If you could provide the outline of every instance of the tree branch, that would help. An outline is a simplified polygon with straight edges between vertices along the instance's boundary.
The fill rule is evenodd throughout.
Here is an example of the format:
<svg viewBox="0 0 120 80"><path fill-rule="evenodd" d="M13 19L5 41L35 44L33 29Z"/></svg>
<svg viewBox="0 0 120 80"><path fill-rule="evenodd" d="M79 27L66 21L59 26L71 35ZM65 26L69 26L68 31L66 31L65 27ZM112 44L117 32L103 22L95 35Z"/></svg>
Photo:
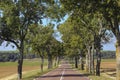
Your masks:
<svg viewBox="0 0 120 80"><path fill-rule="evenodd" d="M14 44L15 44L18 49L20 48L18 44L16 44L18 43L13 40L8 38L2 38L0 35L0 39L3 40L8 41Z"/></svg>

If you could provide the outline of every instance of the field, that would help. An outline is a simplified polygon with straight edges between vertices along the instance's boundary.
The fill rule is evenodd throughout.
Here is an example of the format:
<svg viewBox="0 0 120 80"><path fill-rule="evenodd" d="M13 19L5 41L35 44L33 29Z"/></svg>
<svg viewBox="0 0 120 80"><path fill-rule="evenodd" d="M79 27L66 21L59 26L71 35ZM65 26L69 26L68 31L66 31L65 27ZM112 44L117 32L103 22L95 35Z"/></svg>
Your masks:
<svg viewBox="0 0 120 80"><path fill-rule="evenodd" d="M17 73L17 62L0 62L0 78L1 78L5 77L10 76ZM40 72L40 59L34 59L30 60L24 60L23 67L23 72L26 72L36 70ZM46 64L46 61L44 65L46 66L47 62Z"/></svg>
<svg viewBox="0 0 120 80"><path fill-rule="evenodd" d="M101 73L107 74L105 75L108 76L114 79L116 76L116 60L114 59L106 59L104 60L103 58L101 66Z"/></svg>
<svg viewBox="0 0 120 80"><path fill-rule="evenodd" d="M93 79L91 80L103 80L104 77L104 80L113 80L115 78L116 72L115 74L116 69L115 71L116 65L115 59L102 59L101 66L101 73L103 77L102 78L100 77L91 76L89 77ZM29 75L30 76L34 77L32 76L36 74L39 72L40 72L40 59L34 59L30 60L24 60L23 66L23 70L24 74L23 72L23 76L25 79L23 80L28 80ZM0 62L0 79L6 77L13 75L17 76L15 75L17 72L17 62ZM46 61L44 66L46 67L47 63L47 61ZM24 73L27 73L27 75L25 74Z"/></svg>
<svg viewBox="0 0 120 80"><path fill-rule="evenodd" d="M116 63L115 59L102 59L101 64L101 76L100 77L91 75L89 77L93 80L115 80L116 74Z"/></svg>
<svg viewBox="0 0 120 80"><path fill-rule="evenodd" d="M101 64L101 76L99 77L100 76L91 75L87 72L85 71L81 71L80 69L80 72L86 75L91 79L89 80L115 80L116 74L116 60L114 59L102 59ZM95 63L96 63L96 62L95 61ZM95 67L96 67L96 66L95 65Z"/></svg>

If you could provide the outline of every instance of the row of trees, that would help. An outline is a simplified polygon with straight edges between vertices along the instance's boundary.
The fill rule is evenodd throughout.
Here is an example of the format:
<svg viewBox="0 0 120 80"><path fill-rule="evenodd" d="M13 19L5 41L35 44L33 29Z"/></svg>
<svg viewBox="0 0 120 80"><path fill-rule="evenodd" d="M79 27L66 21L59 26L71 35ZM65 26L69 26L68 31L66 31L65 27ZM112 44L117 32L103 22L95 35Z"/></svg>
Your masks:
<svg viewBox="0 0 120 80"><path fill-rule="evenodd" d="M71 50L75 53L76 53L76 51L82 52L85 48L86 54L86 69L91 73L95 72L94 71L94 60L93 55L94 51L95 51L97 55L96 66L96 75L100 76L100 67L101 57L101 53L100 51L102 46L100 45L104 42L108 42L114 33L115 38L116 36L117 41L116 46L116 50L117 72L117 79L115 80L120 80L120 61L119 63L120 55L120 47L119 49L120 43L120 29L119 25L120 21L120 1L118 0L105 0L107 1L99 0L78 0L70 0L72 1L64 0L60 0L61 6L61 7L69 17L65 23L61 25L60 25L59 29L63 36L62 38L64 42L69 48ZM82 46L82 47L80 46L81 44ZM66 32L68 33L65 33Z"/></svg>
<svg viewBox="0 0 120 80"><path fill-rule="evenodd" d="M104 59L115 59L116 57L115 51L101 51L101 58Z"/></svg>
<svg viewBox="0 0 120 80"><path fill-rule="evenodd" d="M22 78L22 67L23 63L24 53L31 51L32 51L40 56L42 60L41 67L42 71L43 69L44 56L47 56L48 60L48 68L52 68L52 61L54 58L58 60L59 63L59 60L58 55L59 57L61 53L60 52L62 44L56 40L53 35L54 31L53 30L53 26L55 26L51 24L46 26L41 25L42 23L42 19L50 18L53 19L59 16L57 14L54 10L58 10L58 8L60 8L55 5L51 5L54 4L54 0L48 0L50 1L42 0L0 0L0 41L1 43L5 41L9 42L7 44L13 43L17 48L19 52L18 53L18 80L21 80ZM51 13L52 11L52 15Z"/></svg>
<svg viewBox="0 0 120 80"><path fill-rule="evenodd" d="M117 80L120 80L120 66L119 62L120 54L120 32L119 28L120 16L120 1L118 0L105 0L107 1L99 0L70 0L72 1L64 0L0 0L0 31L0 37L1 43L4 41L10 42L14 43L19 51L18 66L18 78L19 80L22 78L22 74L23 54L26 52L33 51L41 57L41 70L43 67L44 57L47 56L49 65L48 64L48 68L52 68L52 59L55 58L59 63L59 58L57 57L61 56L63 50L63 46L66 54L67 55L71 57L75 57L75 65L77 69L78 65L78 57L80 54L81 65L83 66L83 58L85 55L86 59L86 70L93 74L94 74L94 53L96 53L96 75L100 77L100 71L101 53L102 43L104 43L108 42L113 35L114 34L117 40L117 44L116 45L117 49L116 53L117 63ZM65 23L59 25L58 30L63 34L62 38L63 42L62 44L56 40L53 36L54 31L53 30L53 26L55 25L50 24L46 26L41 25L42 23L42 19L48 18L51 20L57 21L57 22L61 20L66 15L70 16L69 17L65 22ZM82 70L84 68L82 67L81 67Z"/></svg>
<svg viewBox="0 0 120 80"><path fill-rule="evenodd" d="M8 52L0 52L0 62L4 62L11 61L13 62L17 60L17 52L13 51L15 52L11 51L6 51Z"/></svg>
<svg viewBox="0 0 120 80"><path fill-rule="evenodd" d="M59 60L62 55L63 57L62 49L63 51L63 48L62 43L61 43L54 38L55 36L53 35L57 33L54 33L53 26L53 25L44 26L44 28L42 25L40 26L35 29L33 29L35 26L30 27L32 28L30 32L27 37L27 38L29 41L30 47L28 47L33 49L31 49L34 53L38 54L41 59L42 63L41 61L41 68L43 72L43 69L44 57L46 58L47 55L48 63L48 69L51 69L53 64L53 59L55 59L56 63L60 64L59 63Z"/></svg>
<svg viewBox="0 0 120 80"><path fill-rule="evenodd" d="M0 62L10 62L8 61L13 62L17 61L19 56L18 55L18 51L0 51ZM39 58L38 54L31 53L28 53L24 54L23 58L26 59L30 59Z"/></svg>
<svg viewBox="0 0 120 80"><path fill-rule="evenodd" d="M18 60L18 52L17 51L2 51L0 52L0 62L8 62L8 61L13 62ZM103 51L101 52L101 57L102 59L115 59L116 56L115 56L115 51ZM34 58L39 58L41 54L41 49L40 52L37 53L37 51L33 51L33 50L29 52L35 52L35 53L26 53L26 54L24 54L24 59L34 59ZM60 56L62 57L63 54L63 49L60 50L60 48L58 48L59 50L58 52L54 53L54 55L58 55L58 57L57 56L55 61L57 62L55 64L58 64L59 62L58 62L59 60L58 60ZM41 57L41 60L44 57L44 58L47 58L46 53L43 54L45 56ZM70 55L68 57L70 57L73 58L73 55ZM96 58L96 54L94 54L94 57ZM85 56L85 54L83 56ZM60 53L58 54L58 53ZM59 47L59 46L58 46ZM62 46L61 47L62 47ZM79 56L80 56L80 55ZM79 58L79 57L78 58Z"/></svg>
<svg viewBox="0 0 120 80"><path fill-rule="evenodd" d="M100 51L102 47L101 44L102 40L103 41L109 40L111 36L106 30L106 29L102 28L104 27L101 25L105 23L101 22L100 21L96 15L93 16L88 14L89 15L83 15L84 14L80 12L80 16L81 14L82 16L81 18L77 18L77 17L73 15L77 15L75 13L69 17L69 19L63 24L59 26L59 29L62 34L63 34L62 39L67 49L66 49L68 54L66 55L71 55L75 57L76 67L77 69L78 65L77 67L78 56L80 55L81 59L82 60L84 54L86 57L86 70L89 71L89 72L94 74L94 54L96 50L96 57L97 61L96 64L97 62L96 69L96 75L100 76L100 69L101 55ZM84 61L80 61L82 62ZM78 12L77 13L78 15Z"/></svg>

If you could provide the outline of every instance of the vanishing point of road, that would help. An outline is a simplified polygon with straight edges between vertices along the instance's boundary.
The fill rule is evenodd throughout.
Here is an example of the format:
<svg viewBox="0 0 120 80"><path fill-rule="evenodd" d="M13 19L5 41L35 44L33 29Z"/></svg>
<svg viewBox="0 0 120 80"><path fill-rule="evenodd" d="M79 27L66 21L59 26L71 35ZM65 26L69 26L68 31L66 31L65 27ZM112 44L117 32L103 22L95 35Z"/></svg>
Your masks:
<svg viewBox="0 0 120 80"><path fill-rule="evenodd" d="M48 74L45 74L39 77L34 79L35 80L89 80L89 78L85 76L82 74L81 74L76 70L71 68L70 64L68 62L64 62L64 60L61 65L62 66L60 66L56 69L47 73Z"/></svg>

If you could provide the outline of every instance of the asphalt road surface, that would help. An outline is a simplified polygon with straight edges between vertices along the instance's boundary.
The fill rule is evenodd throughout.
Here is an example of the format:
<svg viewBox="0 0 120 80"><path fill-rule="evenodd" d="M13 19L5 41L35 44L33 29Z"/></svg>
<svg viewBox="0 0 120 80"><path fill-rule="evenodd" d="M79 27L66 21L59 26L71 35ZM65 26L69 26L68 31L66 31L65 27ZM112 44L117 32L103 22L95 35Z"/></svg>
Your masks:
<svg viewBox="0 0 120 80"><path fill-rule="evenodd" d="M69 63L64 61L63 61L61 65L60 64L59 68L56 69L47 73L48 74L45 74L39 77L34 79L35 80L89 80L89 78L85 76L82 74L81 74L76 70L72 69Z"/></svg>

